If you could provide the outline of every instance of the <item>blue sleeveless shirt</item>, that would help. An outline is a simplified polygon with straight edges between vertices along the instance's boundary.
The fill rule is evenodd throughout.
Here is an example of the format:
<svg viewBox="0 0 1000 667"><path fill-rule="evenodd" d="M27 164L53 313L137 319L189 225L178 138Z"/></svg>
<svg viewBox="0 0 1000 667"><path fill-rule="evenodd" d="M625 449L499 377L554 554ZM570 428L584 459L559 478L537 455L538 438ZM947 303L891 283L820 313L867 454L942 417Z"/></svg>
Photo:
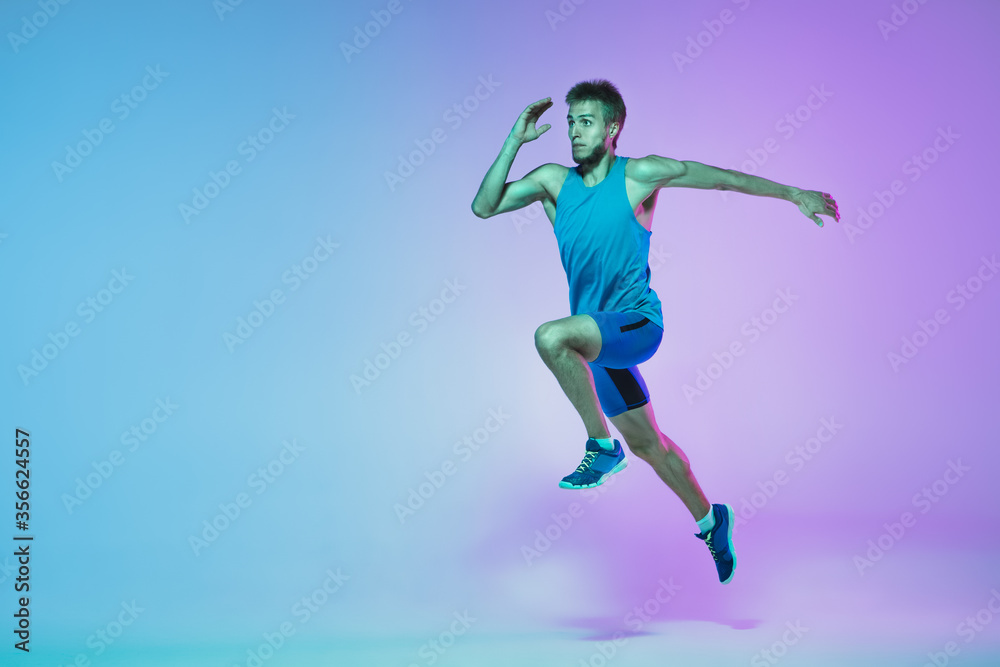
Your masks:
<svg viewBox="0 0 1000 667"><path fill-rule="evenodd" d="M605 179L593 187L586 187L576 167L569 169L557 199L554 229L561 258L568 280L571 315L597 311L638 311L663 329L661 302L650 286L650 272L648 261L650 232L638 222L628 200L625 183L625 166L629 157L617 156Z"/></svg>

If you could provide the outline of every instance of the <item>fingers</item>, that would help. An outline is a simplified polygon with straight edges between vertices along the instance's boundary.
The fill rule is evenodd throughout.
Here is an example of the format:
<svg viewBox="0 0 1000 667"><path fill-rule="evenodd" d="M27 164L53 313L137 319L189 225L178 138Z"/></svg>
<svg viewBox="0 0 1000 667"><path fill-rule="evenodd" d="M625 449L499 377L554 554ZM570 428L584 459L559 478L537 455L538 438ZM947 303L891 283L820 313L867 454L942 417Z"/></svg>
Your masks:
<svg viewBox="0 0 1000 667"><path fill-rule="evenodd" d="M822 227L824 222L817 215L827 215L839 222L840 218L838 207L836 202L829 193L815 191L808 193L810 196L807 200L800 203L800 208L817 226ZM816 204L815 200L819 194L820 203Z"/></svg>
<svg viewBox="0 0 1000 667"><path fill-rule="evenodd" d="M835 220L839 222L840 216L838 207L836 201L829 197L829 195L824 195L830 199L826 204L826 209L831 212L830 214Z"/></svg>
<svg viewBox="0 0 1000 667"><path fill-rule="evenodd" d="M551 124L546 124L537 129L539 134L540 135L551 129Z"/></svg>
<svg viewBox="0 0 1000 667"><path fill-rule="evenodd" d="M533 114L536 118L540 116L553 105L553 103L550 98L546 98L548 101L536 106Z"/></svg>
<svg viewBox="0 0 1000 667"><path fill-rule="evenodd" d="M818 192L821 196L823 207L822 214L832 217L839 222L840 216L838 206L836 202L829 193L822 192Z"/></svg>
<svg viewBox="0 0 1000 667"><path fill-rule="evenodd" d="M545 107L541 110L548 109L553 103L550 96L537 101L529 105L526 110L535 110L541 107Z"/></svg>

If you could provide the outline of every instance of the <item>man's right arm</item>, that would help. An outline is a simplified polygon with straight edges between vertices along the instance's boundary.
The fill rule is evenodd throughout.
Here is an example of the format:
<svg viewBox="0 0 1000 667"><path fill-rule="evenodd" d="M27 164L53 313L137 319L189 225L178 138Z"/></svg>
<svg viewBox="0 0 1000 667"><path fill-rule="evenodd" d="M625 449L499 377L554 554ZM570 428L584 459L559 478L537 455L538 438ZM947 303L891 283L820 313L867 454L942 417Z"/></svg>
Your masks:
<svg viewBox="0 0 1000 667"><path fill-rule="evenodd" d="M511 182L506 182L512 163L520 144L508 138L499 155L487 173L472 204L472 210L476 216L484 219L524 207L546 198L548 194L543 184L543 173L548 165L542 165L525 175L522 179Z"/></svg>
<svg viewBox="0 0 1000 667"><path fill-rule="evenodd" d="M547 197L548 193L543 184L543 179L549 165L543 165L528 173L524 178L510 183L506 182L512 164L520 146L539 137L551 127L547 124L536 129L536 122L542 113L553 105L551 98L545 98L528 106L519 117L496 159L487 173L472 203L471 209L477 217L484 218L518 209Z"/></svg>

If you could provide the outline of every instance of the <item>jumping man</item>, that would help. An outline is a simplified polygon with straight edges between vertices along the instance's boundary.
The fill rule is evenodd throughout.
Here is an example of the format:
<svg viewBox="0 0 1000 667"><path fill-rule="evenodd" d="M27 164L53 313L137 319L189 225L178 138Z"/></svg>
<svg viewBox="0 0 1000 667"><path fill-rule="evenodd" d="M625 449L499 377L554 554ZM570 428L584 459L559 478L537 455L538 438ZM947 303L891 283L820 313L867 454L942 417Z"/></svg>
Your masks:
<svg viewBox="0 0 1000 667"><path fill-rule="evenodd" d="M729 504L710 504L692 473L688 459L678 445L658 429L645 383L637 367L656 352L663 334L662 304L650 286L648 259L652 217L659 189L670 187L725 190L784 199L795 204L803 214L822 228L821 214L840 220L836 202L825 192L802 190L736 171L653 155L638 159L614 155L627 112L618 88L605 79L578 83L566 95L568 129L575 169L552 163L541 165L517 181L505 182L519 147L542 136L552 125L535 126L539 118L553 103L550 97L531 104L520 115L474 198L472 211L484 219L541 201L553 228L568 281L571 316L544 323L535 332L535 347L582 419L588 438L582 463L558 485L567 489L593 488L628 465L620 442L609 435L605 414L623 436L631 452L649 464L690 511L714 559L721 583L731 582L737 561L732 543L733 509Z"/></svg>

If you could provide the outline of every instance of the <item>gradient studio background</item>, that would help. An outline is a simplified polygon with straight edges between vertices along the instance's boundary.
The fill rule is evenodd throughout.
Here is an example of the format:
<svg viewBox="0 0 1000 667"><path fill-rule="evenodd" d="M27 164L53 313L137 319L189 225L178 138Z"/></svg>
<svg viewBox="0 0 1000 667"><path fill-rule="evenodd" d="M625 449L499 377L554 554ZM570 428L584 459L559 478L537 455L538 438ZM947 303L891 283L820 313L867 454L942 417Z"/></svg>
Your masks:
<svg viewBox="0 0 1000 667"><path fill-rule="evenodd" d="M995 665L1000 661L997 471L998 230L994 206L1000 9L996 2L626 2L282 2L16 2L1 6L4 143L0 270L5 287L2 355L4 557L0 558L4 664L185 665L561 665L764 664ZM537 325L569 314L565 276L541 206L483 221L469 211L473 196L520 111L549 95L551 132L520 150L511 179L549 160L571 165L562 98L573 83L596 76L617 83L629 109L617 153L696 160L835 195L843 217L819 229L787 201L695 190L661 191L653 225L652 283L663 302L666 331L658 354L643 366L661 429L682 446L710 500L738 507L738 575L723 588L691 516L639 459L599 493L571 494L555 485L580 462L586 433L532 345ZM31 654L14 650L14 429L31 434ZM781 291L794 297L786 313L768 312ZM735 340L745 354L712 367Z"/></svg>

